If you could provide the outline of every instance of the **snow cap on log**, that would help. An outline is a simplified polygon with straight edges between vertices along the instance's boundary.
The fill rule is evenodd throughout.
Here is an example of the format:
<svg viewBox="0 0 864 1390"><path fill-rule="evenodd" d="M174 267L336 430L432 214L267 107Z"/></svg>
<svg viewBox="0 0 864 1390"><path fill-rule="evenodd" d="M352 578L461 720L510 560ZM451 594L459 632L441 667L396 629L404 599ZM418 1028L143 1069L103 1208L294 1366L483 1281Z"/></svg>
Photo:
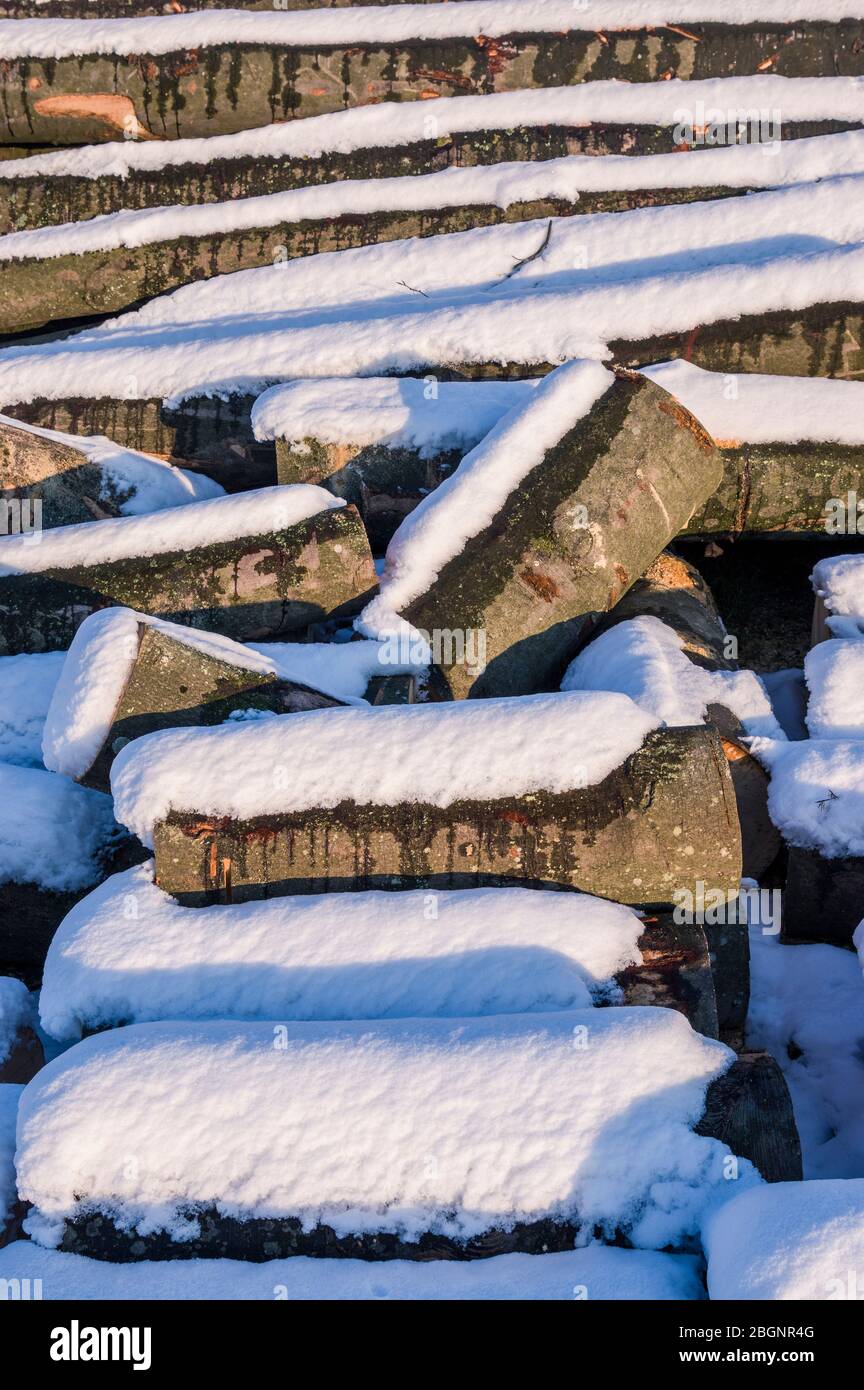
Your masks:
<svg viewBox="0 0 864 1390"><path fill-rule="evenodd" d="M72 1039L107 1026L164 1019L320 1019L467 1016L582 1008L621 997L612 977L642 959L637 944L644 925L631 909L589 896L512 887L443 892L377 892L296 897L194 910L182 907L154 884L152 861L111 877L72 909L53 940L46 963L40 1005L43 1026L54 1037Z"/></svg>
<svg viewBox="0 0 864 1390"><path fill-rule="evenodd" d="M212 1212L215 1230L259 1219L300 1242L326 1226L339 1238L392 1235L409 1244L430 1233L462 1246L495 1230L511 1233L521 1223L562 1224L570 1246L576 1229L625 1233L634 1245L652 1249L680 1245L696 1232L710 1205L728 1199L728 1148L717 1140L694 1134L709 1084L729 1068L735 1055L722 1044L699 1036L671 1009L633 1008L471 1018L291 1024L221 1022L141 1024L91 1037L50 1063L30 1085L22 1103L17 1160L20 1195L34 1206L27 1229L42 1244L81 1248L104 1219L137 1240L152 1232L199 1254L208 1247L198 1216ZM738 1184L760 1181L749 1162L739 1161ZM129 1133L136 1134L136 1164L127 1163ZM109 1109L118 1122L106 1129L104 1118Z"/></svg>

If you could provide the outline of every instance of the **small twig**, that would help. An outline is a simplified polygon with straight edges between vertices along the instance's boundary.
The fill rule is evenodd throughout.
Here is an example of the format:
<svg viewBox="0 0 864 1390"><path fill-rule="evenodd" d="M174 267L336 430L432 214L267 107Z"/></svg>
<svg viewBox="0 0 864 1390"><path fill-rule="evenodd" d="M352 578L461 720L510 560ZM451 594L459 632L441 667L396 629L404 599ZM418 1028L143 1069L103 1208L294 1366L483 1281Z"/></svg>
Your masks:
<svg viewBox="0 0 864 1390"><path fill-rule="evenodd" d="M403 287L411 292L421 295L428 298L430 297L426 292L421 289L409 285L403 280L396 282L399 286Z"/></svg>
<svg viewBox="0 0 864 1390"><path fill-rule="evenodd" d="M827 812L831 802L839 800L839 797L828 788L828 796L822 799L818 799L816 803L822 813Z"/></svg>
<svg viewBox="0 0 864 1390"><path fill-rule="evenodd" d="M544 236L540 244L534 252L520 259L517 259L513 267L498 283L502 283L511 278L523 267L529 263L535 260L543 254L550 241L553 222L553 219L549 219Z"/></svg>

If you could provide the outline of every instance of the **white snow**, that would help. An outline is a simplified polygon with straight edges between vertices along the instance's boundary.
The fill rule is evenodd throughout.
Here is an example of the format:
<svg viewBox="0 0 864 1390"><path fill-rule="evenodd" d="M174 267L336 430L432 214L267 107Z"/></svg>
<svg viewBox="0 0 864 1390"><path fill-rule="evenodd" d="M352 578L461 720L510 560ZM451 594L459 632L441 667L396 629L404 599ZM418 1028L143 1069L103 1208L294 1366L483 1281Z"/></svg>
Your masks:
<svg viewBox="0 0 864 1390"><path fill-rule="evenodd" d="M23 1085L13 1084L0 1084L0 1237L2 1237L4 1226L10 1215L17 1196L14 1160L17 1114L20 1097L24 1089Z"/></svg>
<svg viewBox="0 0 864 1390"><path fill-rule="evenodd" d="M706 21L735 25L808 18L825 21L864 16L860 0L760 0L757 10L745 0L727 0L721 16L708 0L616 0L574 5L572 0L533 0L529 6L521 0L455 0L447 5L403 4L272 13L228 9L162 16L109 19L35 19L0 21L0 50L6 60L27 57L59 58L87 54L157 55L215 45L272 45L312 48L349 45L380 46L420 40L445 40L450 38L550 33Z"/></svg>
<svg viewBox="0 0 864 1390"><path fill-rule="evenodd" d="M405 606L432 586L447 563L462 552L467 542L491 524L512 492L530 484L530 472L541 464L546 453L580 422L614 383L615 377L597 362L577 361L564 365L544 378L532 392L503 416L480 443L464 457L456 469L402 521L388 544L379 593L364 609L357 626L369 637L381 637L399 629L398 615Z"/></svg>
<svg viewBox="0 0 864 1390"><path fill-rule="evenodd" d="M864 982L854 953L828 944L783 945L774 931L762 932L757 920L750 928L750 962L751 986L747 1028L747 1047L767 1050L776 1060L788 1084L802 1146L803 1168L805 1178L864 1178L864 1057L861 1046Z"/></svg>
<svg viewBox="0 0 864 1390"><path fill-rule="evenodd" d="M675 396L692 412L720 445L814 442L864 445L864 383L820 378L789 377L751 373L734 374L709 372L681 358L642 369L644 374Z"/></svg>
<svg viewBox="0 0 864 1390"><path fill-rule="evenodd" d="M775 716L787 738L794 740L807 739L806 714L807 694L803 668L785 668L771 672L763 672L760 678L770 698Z"/></svg>
<svg viewBox="0 0 864 1390"><path fill-rule="evenodd" d="M523 286L522 294L481 292L449 305L434 301L409 313L402 302L398 312L387 312L384 304L364 308L352 319L327 310L327 322L285 326L284 316L257 312L247 319L218 304L225 291L218 278L186 289L205 290L217 285L217 299L207 306L214 318L169 329L128 322L123 329L103 327L98 339L83 333L69 340L0 351L0 399L6 403L73 397L97 398L115 393L121 380L134 379L139 398L181 399L191 396L260 391L284 378L378 375L392 371L430 370L455 363L556 363L579 357L606 358L610 341L683 331L704 324L777 310L798 310L814 304L864 299L864 246L852 245L831 250L770 255L770 240L763 261L754 264L752 245L740 250L740 263L689 271L672 267L668 273L572 289L536 288L517 273L508 283ZM535 230L521 250L530 255L542 239ZM276 269L239 272L232 277L280 275ZM317 291L327 294L327 276L320 266Z"/></svg>
<svg viewBox="0 0 864 1390"><path fill-rule="evenodd" d="M620 694L576 693L459 702L308 711L242 725L157 732L125 746L114 761L111 778L117 817L146 844L152 845L152 828L172 810L224 815L238 819L336 806L342 801L393 806L412 801L444 807L460 800L511 797L538 791L562 792L599 782L637 749L657 721Z"/></svg>
<svg viewBox="0 0 864 1390"><path fill-rule="evenodd" d="M397 1261L371 1262L359 1260L300 1257L256 1263L221 1259L174 1260L112 1264L44 1248L30 1241L17 1241L0 1251L0 1279L12 1279L42 1281L41 1295L44 1300L152 1300L381 1301L569 1301L698 1300L705 1297L696 1257L595 1245L572 1251L537 1255L513 1254L465 1262L436 1260L425 1262Z"/></svg>
<svg viewBox="0 0 864 1390"><path fill-rule="evenodd" d="M708 1258L708 1286L711 1299L769 1301L860 1300L860 1283L864 1266L864 1179L770 1184L741 1194L709 1217L702 1235Z"/></svg>
<svg viewBox="0 0 864 1390"><path fill-rule="evenodd" d="M857 640L830 639L818 643L806 654L804 671L809 693L806 720L811 738L864 739L864 643Z"/></svg>
<svg viewBox="0 0 864 1390"><path fill-rule="evenodd" d="M743 188L775 188L839 175L864 173L864 131L787 142L767 159L764 145L749 144L691 151L687 160L674 153L642 156L567 156L541 161L514 161L468 167L451 167L434 173L363 180L344 180L222 202L123 210L79 222L17 231L0 237L0 262L53 257L143 246L184 237L200 237L340 217L482 205L506 208L518 203L546 199L578 203L581 194L618 189Z"/></svg>
<svg viewBox="0 0 864 1390"><path fill-rule="evenodd" d="M64 658L62 651L0 657L0 762L39 767L42 762L42 738L44 723Z"/></svg>
<svg viewBox="0 0 864 1390"><path fill-rule="evenodd" d="M751 750L770 771L768 805L770 817L787 842L796 847L814 849L827 858L864 855L864 744L860 740L819 738L795 742L781 742L768 738L757 738L751 741Z"/></svg>
<svg viewBox="0 0 864 1390"><path fill-rule="evenodd" d="M122 607L113 607L93 613L78 627L64 661L46 717L42 744L44 765L53 771L80 779L93 764L108 735L119 702L132 671L139 649L139 623L159 628L175 640L217 660L263 674L277 673L340 699L332 689L299 672L290 654L302 648L302 644L263 644L258 648L243 645L222 635L188 628Z"/></svg>
<svg viewBox="0 0 864 1390"><path fill-rule="evenodd" d="M99 876L102 858L116 832L110 797L82 787L53 773L40 769L0 764L0 883L15 882L55 891L73 891L90 887Z"/></svg>
<svg viewBox="0 0 864 1390"><path fill-rule="evenodd" d="M515 888L492 888L447 892L378 892L324 894L197 909L183 908L153 884L153 861L109 878L72 909L53 938L46 961L39 1007L44 1029L55 1038L73 1039L106 1026L164 1019L315 1020L474 1016L584 1008L618 996L612 976L641 957L637 945L643 923L629 908L583 895Z"/></svg>
<svg viewBox="0 0 864 1390"><path fill-rule="evenodd" d="M182 552L288 528L318 513L345 505L344 501L315 485L298 484L289 486L264 488L175 507L150 515L107 519L54 528L34 535L24 534L0 538L0 576L40 572L133 559L145 556Z"/></svg>
<svg viewBox="0 0 864 1390"><path fill-rule="evenodd" d="M22 1027L34 1025L35 1017L32 999L26 986L16 978L2 976L0 980L0 1064L6 1061L10 1055L17 1036Z"/></svg>
<svg viewBox="0 0 864 1390"><path fill-rule="evenodd" d="M249 643L249 649L258 652L271 661L282 674L350 703L361 700L372 677L414 673L421 681L428 673L428 664L413 652L410 644L379 643L368 639L331 643Z"/></svg>
<svg viewBox="0 0 864 1390"><path fill-rule="evenodd" d="M429 101L384 102L224 135L163 141L118 141L46 152L0 163L0 180L69 176L95 179L222 159L313 158L365 148L393 148L463 133L534 126L643 125L666 127L728 121L738 116L789 123L808 121L861 121L863 80L859 77L786 78L772 73L704 80L633 83L602 79L573 85L439 99L431 109ZM785 143L773 138L778 133L772 126L769 159L761 143L690 151L683 164L677 154L643 157L590 158L583 161L586 190L625 187L630 178L650 180L646 186L690 186L693 175L683 166L700 159L713 170L710 182L739 187L792 182L860 170L861 136L855 131Z"/></svg>
<svg viewBox="0 0 864 1390"><path fill-rule="evenodd" d="M707 1085L730 1065L734 1055L724 1045L700 1036L673 1010L633 1007L453 1020L393 1020L376 1022L140 1024L90 1037L50 1063L32 1080L21 1101L16 1160L20 1195L35 1205L26 1228L41 1244L56 1245L64 1218L96 1206L141 1234L166 1229L180 1242L195 1235L197 1203L239 1218L297 1216L306 1230L325 1222L341 1234L394 1230L410 1240L429 1230L460 1239L525 1219L578 1219L584 1232L624 1230L636 1247L655 1248L685 1243L712 1204L729 1199L731 1188L761 1181L750 1164L741 1159L735 1186L724 1175L727 1146L689 1130L702 1112Z"/></svg>
<svg viewBox="0 0 864 1390"><path fill-rule="evenodd" d="M864 622L864 555L853 554L828 557L817 562L811 576L811 580L815 594L822 599L829 614L836 615L834 622L829 618L829 623L836 636L856 636L860 625ZM837 618L851 620L838 627Z"/></svg>
<svg viewBox="0 0 864 1390"><path fill-rule="evenodd" d="M750 670L710 671L697 666L685 656L680 638L673 629L654 616L644 615L616 624L587 645L568 666L561 684L561 690L613 690L629 696L635 703L670 727L699 724L706 718L709 704L720 704L737 716L748 734L784 739L785 735L777 722L767 692L759 677Z"/></svg>
<svg viewBox="0 0 864 1390"><path fill-rule="evenodd" d="M69 447L83 455L85 461L101 469L103 477L99 500L113 500L115 488L120 494L131 492L131 496L119 504L118 510L125 516L143 514L223 495L224 488L205 474L178 468L158 458L119 446L105 437L78 436L34 426L0 414L0 427L5 425Z"/></svg>
<svg viewBox="0 0 864 1390"><path fill-rule="evenodd" d="M357 379L341 378L291 382L270 388L256 400L251 416L255 437L262 441L280 439L298 443L309 437L330 444L415 449L424 459L444 450L473 448L511 408L525 404L538 384L538 380L456 382L428 382L414 378L365 378Z"/></svg>

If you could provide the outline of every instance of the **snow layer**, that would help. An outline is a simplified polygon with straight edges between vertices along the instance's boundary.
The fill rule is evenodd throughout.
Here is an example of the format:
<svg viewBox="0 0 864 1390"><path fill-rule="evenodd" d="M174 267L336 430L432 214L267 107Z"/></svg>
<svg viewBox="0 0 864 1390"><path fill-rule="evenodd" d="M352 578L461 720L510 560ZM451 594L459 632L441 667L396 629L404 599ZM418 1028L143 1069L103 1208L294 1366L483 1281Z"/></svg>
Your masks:
<svg viewBox="0 0 864 1390"><path fill-rule="evenodd" d="M18 979L10 977L0 977L0 1064L6 1061L10 1055L17 1036L23 1026L32 1026L35 1020L33 1004L27 987Z"/></svg>
<svg viewBox="0 0 864 1390"><path fill-rule="evenodd" d="M31 766L41 766L43 728L55 685L64 661L63 652L42 653L0 657L0 762Z"/></svg>
<svg viewBox="0 0 864 1390"><path fill-rule="evenodd" d="M864 855L864 745L861 741L822 738L782 743L769 738L755 738L750 748L771 772L768 800L769 815L787 843L797 847L815 849L826 858Z"/></svg>
<svg viewBox="0 0 864 1390"><path fill-rule="evenodd" d="M861 1046L864 985L856 956L847 950L825 944L784 946L774 931L764 933L757 921L750 928L750 999L747 1026L747 1047L767 1050L780 1066L789 1088L801 1141L804 1178L864 1178L864 1057Z"/></svg>
<svg viewBox="0 0 864 1390"><path fill-rule="evenodd" d="M123 210L79 222L13 232L0 238L0 262L53 257L142 246L158 242L274 227L282 224L390 212L435 210L446 207L490 205L505 209L517 203L551 198L576 203L582 194L610 189L693 188L773 188L840 175L864 173L864 132L847 132L836 135L789 141L766 159L765 145L749 144L691 151L686 161L674 153L643 156L562 157L543 161L516 161L462 168L452 167L430 174L363 180L345 180L223 202Z"/></svg>
<svg viewBox="0 0 864 1390"><path fill-rule="evenodd" d="M39 888L58 891L76 891L90 887L99 876L102 858L116 833L110 797L82 787L64 778L40 769L0 764L0 882L35 883Z"/></svg>
<svg viewBox="0 0 864 1390"><path fill-rule="evenodd" d="M864 643L856 640L829 639L818 644L809 651L805 660L805 676L809 692L806 720L811 738L846 739L864 739Z"/></svg>
<svg viewBox="0 0 864 1390"><path fill-rule="evenodd" d="M152 142L117 141L47 152L16 160L0 161L0 180L68 176L96 179L220 159L296 157L317 158L330 152L347 154L361 148L393 148L464 133L529 126L643 125L667 127L733 119L739 112L788 123L807 121L861 121L864 80L854 77L787 78L770 73L708 80L629 83L613 80L436 100L433 111L427 101L385 102L225 135ZM687 162L713 156L711 183L743 187L754 184L797 182L860 169L860 136L842 131L835 136L772 144L769 159L760 143L689 152ZM631 178L648 178L648 186L689 186L692 178L676 154L635 159L628 156L584 159L584 188L614 188ZM649 158L666 160L664 165L649 163Z"/></svg>
<svg viewBox="0 0 864 1390"><path fill-rule="evenodd" d="M490 525L510 495L525 484L532 470L541 465L547 452L580 422L614 383L615 377L597 362L577 361L564 365L544 378L539 385L504 415L480 443L464 457L456 469L402 521L388 544L379 594L364 608L358 627L369 637L380 637L398 628L398 615L409 602L430 589L447 563L462 552L467 542Z"/></svg>
<svg viewBox="0 0 864 1390"><path fill-rule="evenodd" d="M519 295L482 292L453 304L432 303L409 312L401 302L396 313L379 304L344 319L328 311L327 321L286 325L283 316L257 312L248 318L232 315L230 305L208 304L217 317L167 330L126 321L122 329L103 327L98 338L80 334L64 341L0 351L0 399L7 403L69 397L97 398L117 392L119 377L134 377L140 397L177 401L193 395L222 395L235 391L256 393L282 379L432 370L455 363L557 363L580 357L606 358L610 341L684 331L694 326L777 310L795 310L836 301L838 293L853 301L864 299L864 244L808 254L781 253L752 264L753 248L725 248L724 256L741 255L740 263L690 271L679 270L575 289L534 288L533 276ZM236 272L234 281L248 275L279 275L279 270ZM224 301L225 288L218 279L191 288L216 286ZM540 239L536 232L523 251L536 251ZM318 281L319 292L326 293L326 277Z"/></svg>
<svg viewBox="0 0 864 1390"><path fill-rule="evenodd" d="M815 594L822 599L829 613L859 621L864 620L864 555L854 554L828 557L817 562L811 576L811 580Z"/></svg>
<svg viewBox="0 0 864 1390"><path fill-rule="evenodd" d="M593 998L615 998L614 974L641 957L637 945L643 924L629 908L583 895L509 888L440 892L372 892L296 897L194 910L182 907L153 884L153 861L111 877L73 908L51 942L39 1001L43 1028L54 1037L71 1040L106 1026L164 1019L244 1019L317 1020L476 1016L591 1007Z"/></svg>
<svg viewBox="0 0 864 1390"><path fill-rule="evenodd" d="M718 22L717 7L708 0L617 0L575 5L569 0L481 0L443 5L403 4L276 13L217 10L175 15L113 19L31 19L0 22L0 49L5 59L32 57L59 58L92 53L129 55L170 53L216 45L280 45L317 49L337 45L390 45L414 40L544 33L666 25L671 21ZM721 21L729 25L811 18L822 22L864 16L860 0L761 0L756 11L747 0L726 0Z"/></svg>
<svg viewBox="0 0 864 1390"><path fill-rule="evenodd" d="M657 721L622 695L580 692L434 704L308 711L242 725L162 731L134 741L119 752L110 775L117 817L150 846L154 826L172 811L196 811L239 819L337 806L342 801L393 806L412 801L444 807L460 800L511 797L538 791L562 792L599 782L639 747ZM481 756L466 758L466 750L480 750Z"/></svg>
<svg viewBox="0 0 864 1390"><path fill-rule="evenodd" d="M134 559L145 556L178 552L187 553L193 549L286 529L322 511L346 505L343 500L314 485L300 484L278 487L270 487L171 508L153 515L117 518L60 527L38 533L38 540L26 534L0 538L0 576L55 570Z"/></svg>
<svg viewBox="0 0 864 1390"><path fill-rule="evenodd" d="M408 643L401 649L395 644L364 640L352 640L338 643L250 643L249 648L263 655L284 675L350 703L361 700L372 677L404 674L413 674L422 680L428 672L428 664L416 658Z"/></svg>
<svg viewBox="0 0 864 1390"><path fill-rule="evenodd" d="M705 1297L696 1257L594 1245L577 1250L539 1255L513 1254L466 1262L369 1261L302 1257L256 1263L218 1259L177 1260L112 1264L43 1248L30 1241L18 1241L0 1251L0 1279L41 1280L44 1300L150 1300L383 1301L570 1301L584 1298L590 1301L697 1300Z"/></svg>
<svg viewBox="0 0 864 1390"><path fill-rule="evenodd" d="M53 771L77 778L82 777L94 762L107 737L120 700L135 663L139 647L139 623L155 627L177 641L215 659L262 674L277 673L340 699L333 690L299 673L290 653L303 644L263 644L258 648L246 646L222 635L188 628L122 607L113 607L92 614L78 627L65 659L46 717L42 747L45 766Z"/></svg>
<svg viewBox="0 0 864 1390"><path fill-rule="evenodd" d="M69 447L83 455L85 461L100 468L103 474L101 500L112 500L116 490L123 494L131 491L131 496L119 505L119 511L125 516L156 512L168 508L223 495L224 488L205 474L178 468L160 459L121 447L105 437L76 436L27 424L0 414L0 426L5 425Z"/></svg>
<svg viewBox="0 0 864 1390"><path fill-rule="evenodd" d="M719 443L728 447L741 443L758 444L810 441L848 445L864 445L864 383L817 378L810 379L757 374L730 374L709 372L682 358L643 369L644 374L675 396L691 411Z"/></svg>
<svg viewBox="0 0 864 1390"><path fill-rule="evenodd" d="M771 1184L742 1193L709 1217L702 1235L708 1258L708 1286L711 1299L792 1301L861 1299L858 1285L864 1265L864 1179Z"/></svg>
<svg viewBox="0 0 864 1390"><path fill-rule="evenodd" d="M720 704L739 717L747 734L783 739L785 735L777 722L767 693L759 677L750 670L712 672L697 666L685 656L680 637L658 618L645 615L619 623L598 637L579 653L566 670L561 687L564 691L587 690L612 690L628 695L638 705L670 727L700 724L706 717L709 704Z"/></svg>
<svg viewBox="0 0 864 1390"><path fill-rule="evenodd" d="M294 442L310 438L331 444L415 449L424 458L446 450L473 448L510 409L526 403L539 381L427 382L413 378L368 378L358 379L342 378L291 382L271 388L256 400L251 417L255 437L262 441L283 439Z"/></svg>
<svg viewBox="0 0 864 1390"><path fill-rule="evenodd" d="M17 1196L14 1159L17 1115L20 1097L24 1089L23 1085L13 1084L0 1084L0 1237L2 1237L4 1225L11 1213Z"/></svg>
<svg viewBox="0 0 864 1390"><path fill-rule="evenodd" d="M728 1047L692 1032L684 1016L666 1009L632 1008L454 1020L394 1020L377 1022L141 1024L88 1038L44 1067L21 1099L17 1159L19 1194L35 1206L26 1227L41 1244L56 1245L63 1218L96 1206L141 1234L166 1228L180 1242L196 1233L196 1203L239 1218L297 1216L308 1230L321 1221L343 1234L391 1230L411 1239L429 1230L463 1239L493 1227L545 1217L580 1220L584 1231L625 1229L634 1245L648 1249L683 1243L698 1227L708 1207L731 1195L724 1173L727 1146L689 1130L702 1112L706 1088L734 1059ZM740 1161L739 1185L760 1181L750 1163ZM129 1163L129 1134L134 1135L135 1162Z"/></svg>

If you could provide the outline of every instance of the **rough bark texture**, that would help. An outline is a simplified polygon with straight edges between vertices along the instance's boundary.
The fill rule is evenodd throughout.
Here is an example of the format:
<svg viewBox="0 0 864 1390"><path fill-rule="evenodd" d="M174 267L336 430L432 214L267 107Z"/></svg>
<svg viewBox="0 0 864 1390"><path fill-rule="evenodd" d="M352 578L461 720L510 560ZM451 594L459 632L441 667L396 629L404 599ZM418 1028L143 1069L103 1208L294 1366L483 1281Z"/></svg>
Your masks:
<svg viewBox="0 0 864 1390"><path fill-rule="evenodd" d="M725 462L723 479L717 491L693 517L683 534L696 535L778 532L825 532L827 502L832 498L842 498L859 487L864 467L864 447L819 443L801 443L796 445L782 444L721 446ZM848 374L860 376L858 368Z"/></svg>
<svg viewBox="0 0 864 1390"><path fill-rule="evenodd" d="M695 1031L710 1037L719 1038L718 1000L706 933L701 926L675 923L669 913L661 917L648 919L638 943L643 963L628 967L616 976L627 1006L655 1006L672 1008L684 1014Z"/></svg>
<svg viewBox="0 0 864 1390"><path fill-rule="evenodd" d="M165 1232L142 1237L131 1231L119 1231L109 1216L82 1197L79 1213L66 1221L60 1249L108 1261L208 1257L244 1259L257 1262L294 1255L381 1260L471 1260L517 1251L536 1254L573 1248L578 1223L547 1220L517 1225L508 1232L496 1227L465 1243L429 1233L409 1243L390 1233L340 1237L331 1227L320 1225L306 1232L295 1218L259 1218L245 1221L223 1216L213 1208L188 1207L187 1214L200 1221L200 1234L192 1240L175 1243ZM752 1161L768 1182L800 1180L802 1176L800 1142L785 1081L776 1062L765 1053L748 1053L736 1060L725 1074L709 1086L703 1115L694 1128L697 1133L724 1141L735 1154ZM627 1239L619 1232L613 1243L627 1245Z"/></svg>
<svg viewBox="0 0 864 1390"><path fill-rule="evenodd" d="M322 619L355 613L372 594L377 582L366 535L353 507L319 513L298 525L284 530L190 550L24 575L0 576L0 652L31 652L67 647L82 619L99 608L118 604L194 627L201 627L242 640L256 640L301 630Z"/></svg>
<svg viewBox="0 0 864 1390"><path fill-rule="evenodd" d="M275 450L272 443L258 444L253 437L249 415L256 396L235 394L225 399L192 396L170 410L159 398L116 399L111 397L69 398L55 401L41 400L5 407L4 413L24 422L77 435L104 435L120 445L149 453L213 476L229 493L276 484Z"/></svg>
<svg viewBox="0 0 864 1390"><path fill-rule="evenodd" d="M519 160L535 161L574 155L669 153L683 148L675 143L674 127L595 123L580 127L534 126L456 133L394 147L364 147L349 153L325 152L319 157L223 158L142 172L131 171L125 179L111 174L95 179L74 176L48 177L13 173L0 179L0 232L81 220L120 209L226 201L339 180L427 174L452 166L471 166ZM583 194L578 205L585 212L606 212L741 192L722 188L697 190L625 190ZM782 133L786 140L860 127L847 121L785 123ZM0 156L11 159L10 147L0 149ZM15 147L16 158L27 151Z"/></svg>
<svg viewBox="0 0 864 1390"><path fill-rule="evenodd" d="M743 1048L750 993L750 953L747 925L736 923L706 924L703 929L707 940L717 1001L719 1035L723 1041L737 1050Z"/></svg>
<svg viewBox="0 0 864 1390"><path fill-rule="evenodd" d="M139 624L139 645L136 660L114 713L110 730L92 765L79 780L100 790L110 791L110 771L115 755L131 740L160 729L221 724L235 711L253 709L282 714L304 710L335 707L342 703L305 685L221 661L147 624Z"/></svg>
<svg viewBox="0 0 864 1390"><path fill-rule="evenodd" d="M864 916L864 857L855 857L827 859L816 851L789 847L786 884L783 898L781 939L785 942L823 942L837 946L853 948L853 934Z"/></svg>
<svg viewBox="0 0 864 1390"><path fill-rule="evenodd" d="M27 1084L45 1063L44 1051L39 1037L31 1027L25 1026L19 1030L13 1042L11 1050L4 1060L0 1063L0 1084Z"/></svg>
<svg viewBox="0 0 864 1390"><path fill-rule="evenodd" d="M864 23L854 20L833 24L725 26L721 24L621 31L604 34L579 32L502 36L308 49L287 46L223 45L159 55L85 55L57 60L9 59L0 66L0 91L3 97L0 137L12 144L75 144L122 138L125 127L152 138L202 137L372 103L563 85L612 77L638 83L672 77L691 79L770 70L789 77L864 73Z"/></svg>
<svg viewBox="0 0 864 1390"><path fill-rule="evenodd" d="M576 203L557 198L512 203L506 210L484 202L417 212L384 212L278 224L254 229L158 241L142 246L4 262L0 279L0 334L15 334L60 320L67 321L118 312L180 286L238 270L286 263L298 257L400 239L453 233L472 228L590 212L590 198L580 197ZM678 203L734 194L742 190L656 190L640 196L642 204Z"/></svg>
<svg viewBox="0 0 864 1390"><path fill-rule="evenodd" d="M698 422L668 394L643 378L619 378L590 412L543 459L508 498L493 521L443 567L435 584L402 611L416 628L426 631L485 631L487 666L481 674L442 655L442 672L454 697L514 695L557 687L566 664L593 615L610 608L666 546L695 509L716 487L721 471L720 456Z"/></svg>
<svg viewBox="0 0 864 1390"><path fill-rule="evenodd" d="M592 638L623 621L646 615L656 617L675 631L689 660L708 670L737 669L738 662L725 656L726 631L707 583L693 565L669 552L664 552L646 573L598 624ZM741 827L744 875L759 880L781 850L781 838L767 811L768 775L746 747L746 734L737 716L727 707L714 703L708 707L708 717L719 730L735 791Z"/></svg>
<svg viewBox="0 0 864 1390"><path fill-rule="evenodd" d="M22 429L0 422L0 499L37 499L41 501L41 527L50 528L119 515L121 506L134 495L134 489L119 489L105 470L71 447L57 440L46 439Z"/></svg>
<svg viewBox="0 0 864 1390"><path fill-rule="evenodd" d="M731 779L716 731L706 727L652 732L638 751L598 785L564 794L540 793L492 801L463 801L442 809L419 801L391 807L342 802L337 808L269 816L243 822L208 817L205 807L198 813L173 813L155 828L156 875L160 886L188 906L302 893L427 887L452 888L514 885L573 888L634 905L671 904L676 888L695 890L698 880L726 889L737 888L741 871L740 836Z"/></svg>
<svg viewBox="0 0 864 1390"><path fill-rule="evenodd" d="M708 1090L703 1118L695 1127L696 1132L714 1137L727 1144L735 1154L751 1160L767 1182L800 1181L803 1177L801 1147L791 1101L785 1079L775 1060L765 1052L753 1052L740 1056L727 1073L713 1082Z"/></svg>

